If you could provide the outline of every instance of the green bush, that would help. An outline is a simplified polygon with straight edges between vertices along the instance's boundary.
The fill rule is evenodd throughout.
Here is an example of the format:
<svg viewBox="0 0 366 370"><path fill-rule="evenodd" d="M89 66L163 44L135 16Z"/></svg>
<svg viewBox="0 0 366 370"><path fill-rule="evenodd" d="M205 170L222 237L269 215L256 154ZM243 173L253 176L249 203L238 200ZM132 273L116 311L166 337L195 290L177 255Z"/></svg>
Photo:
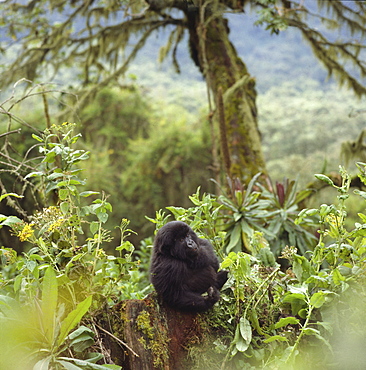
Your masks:
<svg viewBox="0 0 366 370"><path fill-rule="evenodd" d="M125 298L141 298L148 287L139 288L141 280L137 275L138 262L133 261L132 254L135 247L125 238L132 232L128 227L129 221L123 219L119 227L121 237L115 255L109 255L104 251L111 240L109 232L104 226L113 208L104 195L98 198L99 193L92 191L79 191L86 182L80 178L81 170L75 164L88 158L88 152L72 148L81 135L73 135L74 125L66 122L59 126L53 126L51 130L46 130L43 136L32 135L39 143L40 159L37 170L25 176L39 188L42 195L56 204L35 213L28 223L13 216L0 216L0 226L8 226L22 242L27 241L30 246L29 250L18 257L15 251L9 248L0 249L0 255L4 264L0 276L0 324L6 328L0 344L0 368L36 369L41 368L64 369L92 369L121 368L117 366L103 366L95 364L104 356L88 350L94 344L93 331L83 326L73 331L86 314ZM88 205L84 199L91 199ZM70 350L73 356L69 356Z"/></svg>
<svg viewBox="0 0 366 370"><path fill-rule="evenodd" d="M279 369L336 368L361 367L364 360L363 349L366 342L366 337L363 333L363 314L366 304L365 280L366 276L366 214L359 213L360 220L351 231L346 230L347 204L350 187L350 176L341 167L342 185L337 187L326 175L315 175L338 191L338 204L322 205L318 208L299 211L294 207L305 193L294 194L295 183L288 183L274 194L254 185L255 178L246 190L235 185L234 200L225 195L217 198L204 194L201 199L198 192L190 198L195 206L189 208L167 207L175 218L189 223L200 235L212 241L218 254L223 258L220 268L229 270L229 279L223 288L221 299L211 312L201 316L202 323L207 329L201 346L192 346L190 353L196 364L195 368L230 369ZM312 250L301 250L290 244L283 247L279 257L288 261L289 268L285 270L277 263L272 249L273 241L273 228L280 230L286 210L295 231L298 225L309 223L317 227L319 239L310 238L313 244ZM252 254L237 250L227 249L231 222L237 221L241 228L245 219L246 242ZM152 221L159 227L167 221L169 216L160 211ZM359 163L360 180L366 185L366 164ZM229 223L229 231L224 232L223 216ZM366 192L355 190L356 194L366 199ZM345 349L341 345L345 335ZM346 322L347 328L341 327Z"/></svg>
<svg viewBox="0 0 366 370"><path fill-rule="evenodd" d="M187 222L200 236L210 240L222 261L221 268L229 270L229 279L223 288L221 299L212 311L200 316L201 324L206 326L205 337L200 346L192 346L189 353L196 361L197 368L250 369L358 367L364 359L363 349L365 342L363 315L366 304L365 278L366 252L366 214L359 212L359 220L351 230L347 229L347 205L350 189L350 175L341 167L342 184L338 187L326 175L315 175L338 192L338 204L323 204L318 208L299 210L296 205L308 192L296 192L296 183L290 181L270 187L271 191L256 183L256 177L246 189L237 185L231 187L231 193L218 197L198 191L189 197L192 207L167 206L168 214L159 210L151 221L159 228L171 217ZM81 135L73 135L74 124L65 123L35 137L41 154L36 170L26 176L53 205L37 212L26 222L16 217L0 215L0 227L9 227L18 238L30 244L29 250L20 257L12 248L0 248L2 266L0 272L0 326L5 329L0 346L0 368L104 369L117 367L113 365L97 365L104 358L93 350L94 332L84 324L93 320L95 310L123 299L142 298L151 288L146 278L151 239L144 240L138 252L126 238L132 233L128 220L123 219L119 226L120 240L114 254L107 254L106 249L111 241L110 232L105 226L113 207L105 195L86 190L79 163L88 158L88 152L73 148ZM359 178L366 186L366 164L358 163ZM308 237L308 226L317 228L319 238ZM278 258L288 261L287 270L278 264ZM366 193L355 189L355 194L365 201ZM1 196L0 200L18 195L10 193ZM234 231L238 224L241 231ZM243 244L250 253L243 251Z"/></svg>
<svg viewBox="0 0 366 370"><path fill-rule="evenodd" d="M290 261L290 268L283 272L270 255L268 243L262 240L264 235L254 231L250 244L255 255L251 255L241 252L230 252L224 259L220 267L229 270L229 278L218 306L210 317L209 322L215 341L209 345L217 354L221 354L219 367L211 364L213 368L247 369L256 368L274 369L283 368L338 368L361 367L364 360L363 349L366 342L366 337L358 327L364 328L362 316L365 308L366 248L366 214L359 214L360 220L351 231L346 231L345 224L347 213L346 202L349 196L350 176L341 168L343 182L341 186L336 186L326 175L317 175L318 179L324 180L338 191L338 205L322 205L317 209L305 209L298 214L294 224L300 224L307 217L318 216L319 238L314 250L306 253L308 257L298 254L297 249L290 245L284 248L281 257ZM359 163L360 180L366 185L366 164ZM355 193L365 199L366 193L355 189ZM346 331L345 348L341 345ZM357 346L350 348L358 340ZM354 356L349 356L348 351L352 352ZM341 326L347 322L347 328ZM335 354L338 362L334 362Z"/></svg>

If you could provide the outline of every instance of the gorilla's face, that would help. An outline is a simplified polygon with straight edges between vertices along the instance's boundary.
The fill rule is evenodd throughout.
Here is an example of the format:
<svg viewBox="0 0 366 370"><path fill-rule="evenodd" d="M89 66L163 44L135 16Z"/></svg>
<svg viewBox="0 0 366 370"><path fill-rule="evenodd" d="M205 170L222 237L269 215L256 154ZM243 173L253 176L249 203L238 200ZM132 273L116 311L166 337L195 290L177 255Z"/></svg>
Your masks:
<svg viewBox="0 0 366 370"><path fill-rule="evenodd" d="M181 237L180 239L176 241L175 245L173 248L172 253L176 250L180 251L179 255L182 255L184 250L184 254L188 259L194 258L198 255L199 251L199 245L194 239L194 235L192 236L189 232L185 237Z"/></svg>
<svg viewBox="0 0 366 370"><path fill-rule="evenodd" d="M159 231L156 244L160 247L160 253L167 255L183 260L190 260L196 257L199 253L200 246L198 237L194 232L188 225L183 222L179 221L172 221L162 227Z"/></svg>

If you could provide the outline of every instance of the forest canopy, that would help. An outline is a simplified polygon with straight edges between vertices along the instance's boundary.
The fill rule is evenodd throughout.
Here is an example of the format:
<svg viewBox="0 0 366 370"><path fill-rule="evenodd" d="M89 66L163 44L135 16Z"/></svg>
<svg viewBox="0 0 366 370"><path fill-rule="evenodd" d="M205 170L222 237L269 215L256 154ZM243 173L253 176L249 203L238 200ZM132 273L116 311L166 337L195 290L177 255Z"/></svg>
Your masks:
<svg viewBox="0 0 366 370"><path fill-rule="evenodd" d="M8 36L2 43L2 52L11 50L12 54L6 68L1 71L1 80L4 85L23 77L33 80L46 70L52 75L57 74L61 67L78 67L79 78L84 84L84 93L80 95L79 105L83 105L86 98L93 96L97 90L125 74L128 67L145 45L149 43L152 35L161 29L166 29L169 35L166 45L160 48L160 60L170 57L175 68L179 71L179 61L177 57L178 44L187 40L183 35L188 34L188 47L191 57L201 72L208 86L211 113L216 110L215 118L221 126L222 137L214 139L217 143L217 152L213 160L217 178L219 172L241 177L245 183L258 172L267 173L261 142L257 119L255 79L239 57L235 46L230 40L225 12L248 12L249 8L257 14L256 24L265 26L271 33L277 34L289 28L297 29L312 49L314 55L336 80L354 91L360 97L366 92L364 84L365 68L363 61L365 10L365 2L347 1L316 1L306 1L272 0L214 1L198 2L174 1L122 2L118 1L100 2L77 1L73 2L43 0L26 3L14 1L2 3L2 28ZM243 20L253 22L252 17Z"/></svg>

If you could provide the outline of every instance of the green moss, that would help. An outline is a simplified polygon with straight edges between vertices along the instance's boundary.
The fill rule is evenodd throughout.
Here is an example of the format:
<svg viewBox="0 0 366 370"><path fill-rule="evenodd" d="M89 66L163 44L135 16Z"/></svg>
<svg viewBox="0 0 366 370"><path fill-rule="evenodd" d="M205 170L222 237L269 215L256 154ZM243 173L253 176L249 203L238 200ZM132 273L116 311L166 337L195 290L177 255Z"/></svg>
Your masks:
<svg viewBox="0 0 366 370"><path fill-rule="evenodd" d="M150 314L146 311L142 311L139 315L136 320L136 324L138 329L147 336L148 339L152 340L154 337L154 329L151 325L150 320Z"/></svg>
<svg viewBox="0 0 366 370"><path fill-rule="evenodd" d="M138 316L136 320L136 324L137 328L142 334L141 338L138 340L143 344L145 348L151 351L153 355L153 359L154 367L159 368L163 368L167 363L169 358L168 349L169 338L168 338L166 325L162 327L157 328L159 315L151 316L148 311L144 310Z"/></svg>

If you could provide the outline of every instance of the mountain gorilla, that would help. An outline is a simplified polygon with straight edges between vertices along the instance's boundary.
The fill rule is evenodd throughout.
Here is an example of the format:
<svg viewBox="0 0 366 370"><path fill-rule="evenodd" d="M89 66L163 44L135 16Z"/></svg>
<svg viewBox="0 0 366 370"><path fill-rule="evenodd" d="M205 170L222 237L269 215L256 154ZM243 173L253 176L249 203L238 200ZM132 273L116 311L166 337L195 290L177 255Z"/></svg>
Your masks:
<svg viewBox="0 0 366 370"><path fill-rule="evenodd" d="M158 232L155 238L150 268L151 281L159 297L168 305L173 308L184 311L193 312L201 312L210 309L219 299L220 295L219 291L227 280L227 271L222 270L218 272L219 263L212 246L207 240L198 238L194 231L185 223L180 221L172 221L163 226Z"/></svg>

